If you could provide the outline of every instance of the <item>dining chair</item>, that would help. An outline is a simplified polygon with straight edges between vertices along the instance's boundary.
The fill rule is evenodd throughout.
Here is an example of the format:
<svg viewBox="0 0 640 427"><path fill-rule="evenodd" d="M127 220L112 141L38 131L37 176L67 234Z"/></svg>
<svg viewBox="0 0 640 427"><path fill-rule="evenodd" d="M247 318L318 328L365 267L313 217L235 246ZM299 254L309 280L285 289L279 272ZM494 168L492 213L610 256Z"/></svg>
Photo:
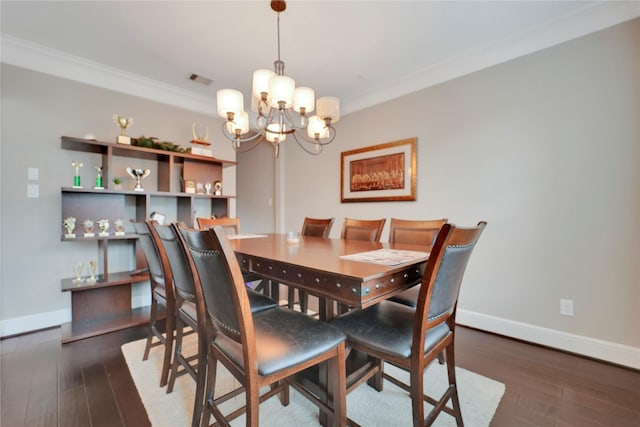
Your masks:
<svg viewBox="0 0 640 427"><path fill-rule="evenodd" d="M301 231L301 235L313 237L328 238L334 221L333 217L324 219L305 217ZM305 290L298 289L298 303L300 307L300 310L303 314L308 312L308 294ZM288 308L293 309L295 305L295 296L296 288L289 286L288 289Z"/></svg>
<svg viewBox="0 0 640 427"><path fill-rule="evenodd" d="M432 247L439 231L443 225L447 222L447 218L431 220L406 220L391 218L390 220L389 243L401 243ZM416 307L420 286L418 285L390 298L390 300L414 307Z"/></svg>
<svg viewBox="0 0 640 427"><path fill-rule="evenodd" d="M240 234L240 219L236 217L233 218L229 217L216 218L196 217L198 228L203 229L213 228L217 225L223 226L227 234Z"/></svg>
<svg viewBox="0 0 640 427"><path fill-rule="evenodd" d="M182 344L185 333L184 329L190 327L190 333L198 333L198 319L202 319L205 315L203 309L198 310L193 280L186 267L186 260L180 248L178 239L170 224L159 224L155 221L148 219L147 224L158 251L166 282L173 284L175 300L174 316L176 333L170 374L166 393L172 393L176 378L181 375L188 374L196 381L196 390L194 400L194 414L200 414L202 410L202 402L204 394L204 381L198 381L198 373L204 377L204 373L198 363L197 355L193 356L184 355L182 351Z"/></svg>
<svg viewBox="0 0 640 427"><path fill-rule="evenodd" d="M147 221L147 225L156 244L163 269L165 281L173 284L175 299L175 327L176 331L173 356L167 389L167 393L172 393L176 378L184 373L189 374L196 383L196 389L194 407L194 421L196 426L199 421L199 416L202 412L205 380L205 365L199 363L198 355L184 355L182 351L182 345L185 327L188 327L200 336L204 326L198 322L203 322L206 316L203 303L198 304L194 280L187 263L187 259L181 247L178 235L171 224L161 225L154 221ZM272 308L277 305L273 300L251 289L247 289L251 306L250 310L258 311Z"/></svg>
<svg viewBox="0 0 640 427"><path fill-rule="evenodd" d="M311 236L315 237L328 238L334 221L333 217L324 219L305 217L302 227L301 231L301 235L306 236Z"/></svg>
<svg viewBox="0 0 640 427"><path fill-rule="evenodd" d="M143 356L143 360L147 360L151 348L160 345L164 345L164 352L160 380L160 387L164 387L167 383L171 364L175 324L175 301L172 284L166 282L158 250L150 232L148 225L144 222L138 222L132 221L139 242L146 259L149 271L149 278L151 286L151 306L148 333ZM157 326L159 307L163 307L166 314L165 321L165 335L159 331ZM157 341L153 342L155 336Z"/></svg>
<svg viewBox="0 0 640 427"><path fill-rule="evenodd" d="M409 220L390 218L389 243L403 243L424 246L432 246L439 230L447 222L446 218L430 220Z"/></svg>
<svg viewBox="0 0 640 427"><path fill-rule="evenodd" d="M325 362L329 373L326 403L310 392L301 393L328 415L334 426L346 426L345 367L345 336L337 329L327 324L287 308L276 307L251 314L238 261L222 227L218 226L208 231L190 229L175 223L197 288L196 291L201 294L207 311L206 342L199 343L207 348L200 352L206 359L207 366L206 397L201 422L202 426L208 425L211 414L220 425L228 425L229 421L244 413L247 426L258 426L259 416L259 403L278 394L284 406L289 404L289 384L300 390L305 390L291 378L295 374ZM219 397L214 397L218 361L241 383L241 388ZM225 415L218 404L239 393L245 393L245 406ZM261 388L269 389L261 395Z"/></svg>
<svg viewBox="0 0 640 427"><path fill-rule="evenodd" d="M364 220L345 218L342 225L341 236L342 239L349 240L379 241L381 236L386 219L385 218L377 220Z"/></svg>
<svg viewBox="0 0 640 427"><path fill-rule="evenodd" d="M329 322L344 332L348 338L348 347L371 356L377 362L347 378L347 392L351 391L368 379L380 374L386 379L409 393L412 401L413 426L431 425L443 410L454 417L458 426L463 426L456 379L454 349L457 301L464 273L471 254L487 222L481 222L474 228L460 228L448 223L444 225L439 232L427 263L416 308L385 300L369 308L353 310ZM424 394L424 370L445 349L448 380L448 387L441 397L435 399ZM410 373L410 385L400 381L383 371L383 362L388 362ZM423 401L429 402L433 408L425 419ZM445 405L451 400L452 408Z"/></svg>
<svg viewBox="0 0 640 427"><path fill-rule="evenodd" d="M197 217L196 221L199 229L207 229L212 228L218 225L222 226L228 235L233 235L240 234L240 218L234 217L211 218L201 217ZM269 295L270 290L269 286L270 282L257 274L250 272L244 271L243 276L246 284L250 283L253 289L266 295Z"/></svg>

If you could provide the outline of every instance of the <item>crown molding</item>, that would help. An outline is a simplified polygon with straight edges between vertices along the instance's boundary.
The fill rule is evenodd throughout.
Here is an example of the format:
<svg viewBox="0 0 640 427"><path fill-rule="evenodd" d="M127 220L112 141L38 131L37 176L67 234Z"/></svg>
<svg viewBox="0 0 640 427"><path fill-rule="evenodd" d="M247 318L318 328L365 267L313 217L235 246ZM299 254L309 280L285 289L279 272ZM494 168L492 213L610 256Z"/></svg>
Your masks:
<svg viewBox="0 0 640 427"><path fill-rule="evenodd" d="M148 78L76 56L55 50L2 33L0 33L1 51L1 62L43 73L151 100L211 116L215 116L215 98L194 93L174 86L165 84Z"/></svg>
<svg viewBox="0 0 640 427"><path fill-rule="evenodd" d="M341 109L344 115L406 95L507 61L613 26L640 16L640 1L603 1L586 6L580 10L553 20L542 25L478 50L468 52L462 55L415 72L389 85L375 89L349 100L342 99Z"/></svg>
<svg viewBox="0 0 640 427"><path fill-rule="evenodd" d="M640 1L604 1L591 4L576 12L557 18L539 27L478 50L472 51L413 73L391 84L379 87L348 100L343 99L341 108L344 115L412 93L485 68L556 45L635 18L640 17ZM202 95L102 64L58 51L5 34L0 32L1 50L1 61L8 64L163 103L210 116L215 116L215 97Z"/></svg>

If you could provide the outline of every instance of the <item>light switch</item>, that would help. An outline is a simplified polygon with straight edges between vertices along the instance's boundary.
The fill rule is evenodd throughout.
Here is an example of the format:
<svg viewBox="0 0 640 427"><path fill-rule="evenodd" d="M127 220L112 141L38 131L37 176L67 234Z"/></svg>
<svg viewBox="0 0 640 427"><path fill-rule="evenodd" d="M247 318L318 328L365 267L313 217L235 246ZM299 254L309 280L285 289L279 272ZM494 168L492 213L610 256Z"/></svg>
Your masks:
<svg viewBox="0 0 640 427"><path fill-rule="evenodd" d="M35 181L39 179L39 170L38 168L30 167L28 169L28 180Z"/></svg>
<svg viewBox="0 0 640 427"><path fill-rule="evenodd" d="M28 184L27 187L27 197L30 198L38 198L39 196L39 185L37 184Z"/></svg>

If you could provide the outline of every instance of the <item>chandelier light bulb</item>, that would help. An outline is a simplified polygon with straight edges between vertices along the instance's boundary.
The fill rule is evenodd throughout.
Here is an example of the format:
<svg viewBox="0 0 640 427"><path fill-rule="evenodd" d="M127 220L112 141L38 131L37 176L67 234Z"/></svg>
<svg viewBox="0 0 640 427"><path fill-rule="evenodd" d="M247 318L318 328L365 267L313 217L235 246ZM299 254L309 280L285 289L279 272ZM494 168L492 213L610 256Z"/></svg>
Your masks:
<svg viewBox="0 0 640 427"><path fill-rule="evenodd" d="M271 107L278 108L280 103L284 102L285 108L291 108L293 104L293 100L295 89L295 82L292 78L282 75L276 75L269 80L269 96Z"/></svg>
<svg viewBox="0 0 640 427"><path fill-rule="evenodd" d="M222 89L217 92L217 111L218 115L226 119L228 118L228 113L238 114L244 111L243 100L243 95L240 91L232 89Z"/></svg>
<svg viewBox="0 0 640 427"><path fill-rule="evenodd" d="M236 114L234 119L233 126L233 133L236 135L241 135L245 134L249 132L249 117L248 113L243 111L240 114Z"/></svg>
<svg viewBox="0 0 640 427"><path fill-rule="evenodd" d="M272 143L278 143L282 142L286 140L286 134L282 133L282 129L279 123L269 123L266 128L265 136L268 141Z"/></svg>
<svg viewBox="0 0 640 427"><path fill-rule="evenodd" d="M295 90L294 97L293 110L297 112L306 114L310 113L314 110L315 98L315 94L313 89L308 87L296 87Z"/></svg>
<svg viewBox="0 0 640 427"><path fill-rule="evenodd" d="M309 118L309 123L307 129L307 133L310 138L319 139L325 139L329 137L329 129L325 126L325 122L317 116L315 115Z"/></svg>
<svg viewBox="0 0 640 427"><path fill-rule="evenodd" d="M267 69L259 69L253 72L253 88L252 95L260 99L262 93L269 93L269 83L272 77L276 76L275 72Z"/></svg>
<svg viewBox="0 0 640 427"><path fill-rule="evenodd" d="M327 118L331 118L331 123L335 123L339 121L340 117L340 100L336 97L325 96L318 99L317 102L317 114L319 118L323 120Z"/></svg>

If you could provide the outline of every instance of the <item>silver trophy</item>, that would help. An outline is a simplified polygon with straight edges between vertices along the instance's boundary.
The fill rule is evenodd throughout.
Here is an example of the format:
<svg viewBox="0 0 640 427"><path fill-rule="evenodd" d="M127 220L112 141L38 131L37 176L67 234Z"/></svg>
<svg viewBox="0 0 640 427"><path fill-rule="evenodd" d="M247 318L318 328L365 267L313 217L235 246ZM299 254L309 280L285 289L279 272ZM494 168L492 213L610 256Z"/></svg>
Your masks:
<svg viewBox="0 0 640 427"><path fill-rule="evenodd" d="M129 175L136 180L136 185L133 191L139 191L141 192L145 190L141 185L141 180L149 176L151 172L150 169L132 168L128 167L126 170Z"/></svg>

